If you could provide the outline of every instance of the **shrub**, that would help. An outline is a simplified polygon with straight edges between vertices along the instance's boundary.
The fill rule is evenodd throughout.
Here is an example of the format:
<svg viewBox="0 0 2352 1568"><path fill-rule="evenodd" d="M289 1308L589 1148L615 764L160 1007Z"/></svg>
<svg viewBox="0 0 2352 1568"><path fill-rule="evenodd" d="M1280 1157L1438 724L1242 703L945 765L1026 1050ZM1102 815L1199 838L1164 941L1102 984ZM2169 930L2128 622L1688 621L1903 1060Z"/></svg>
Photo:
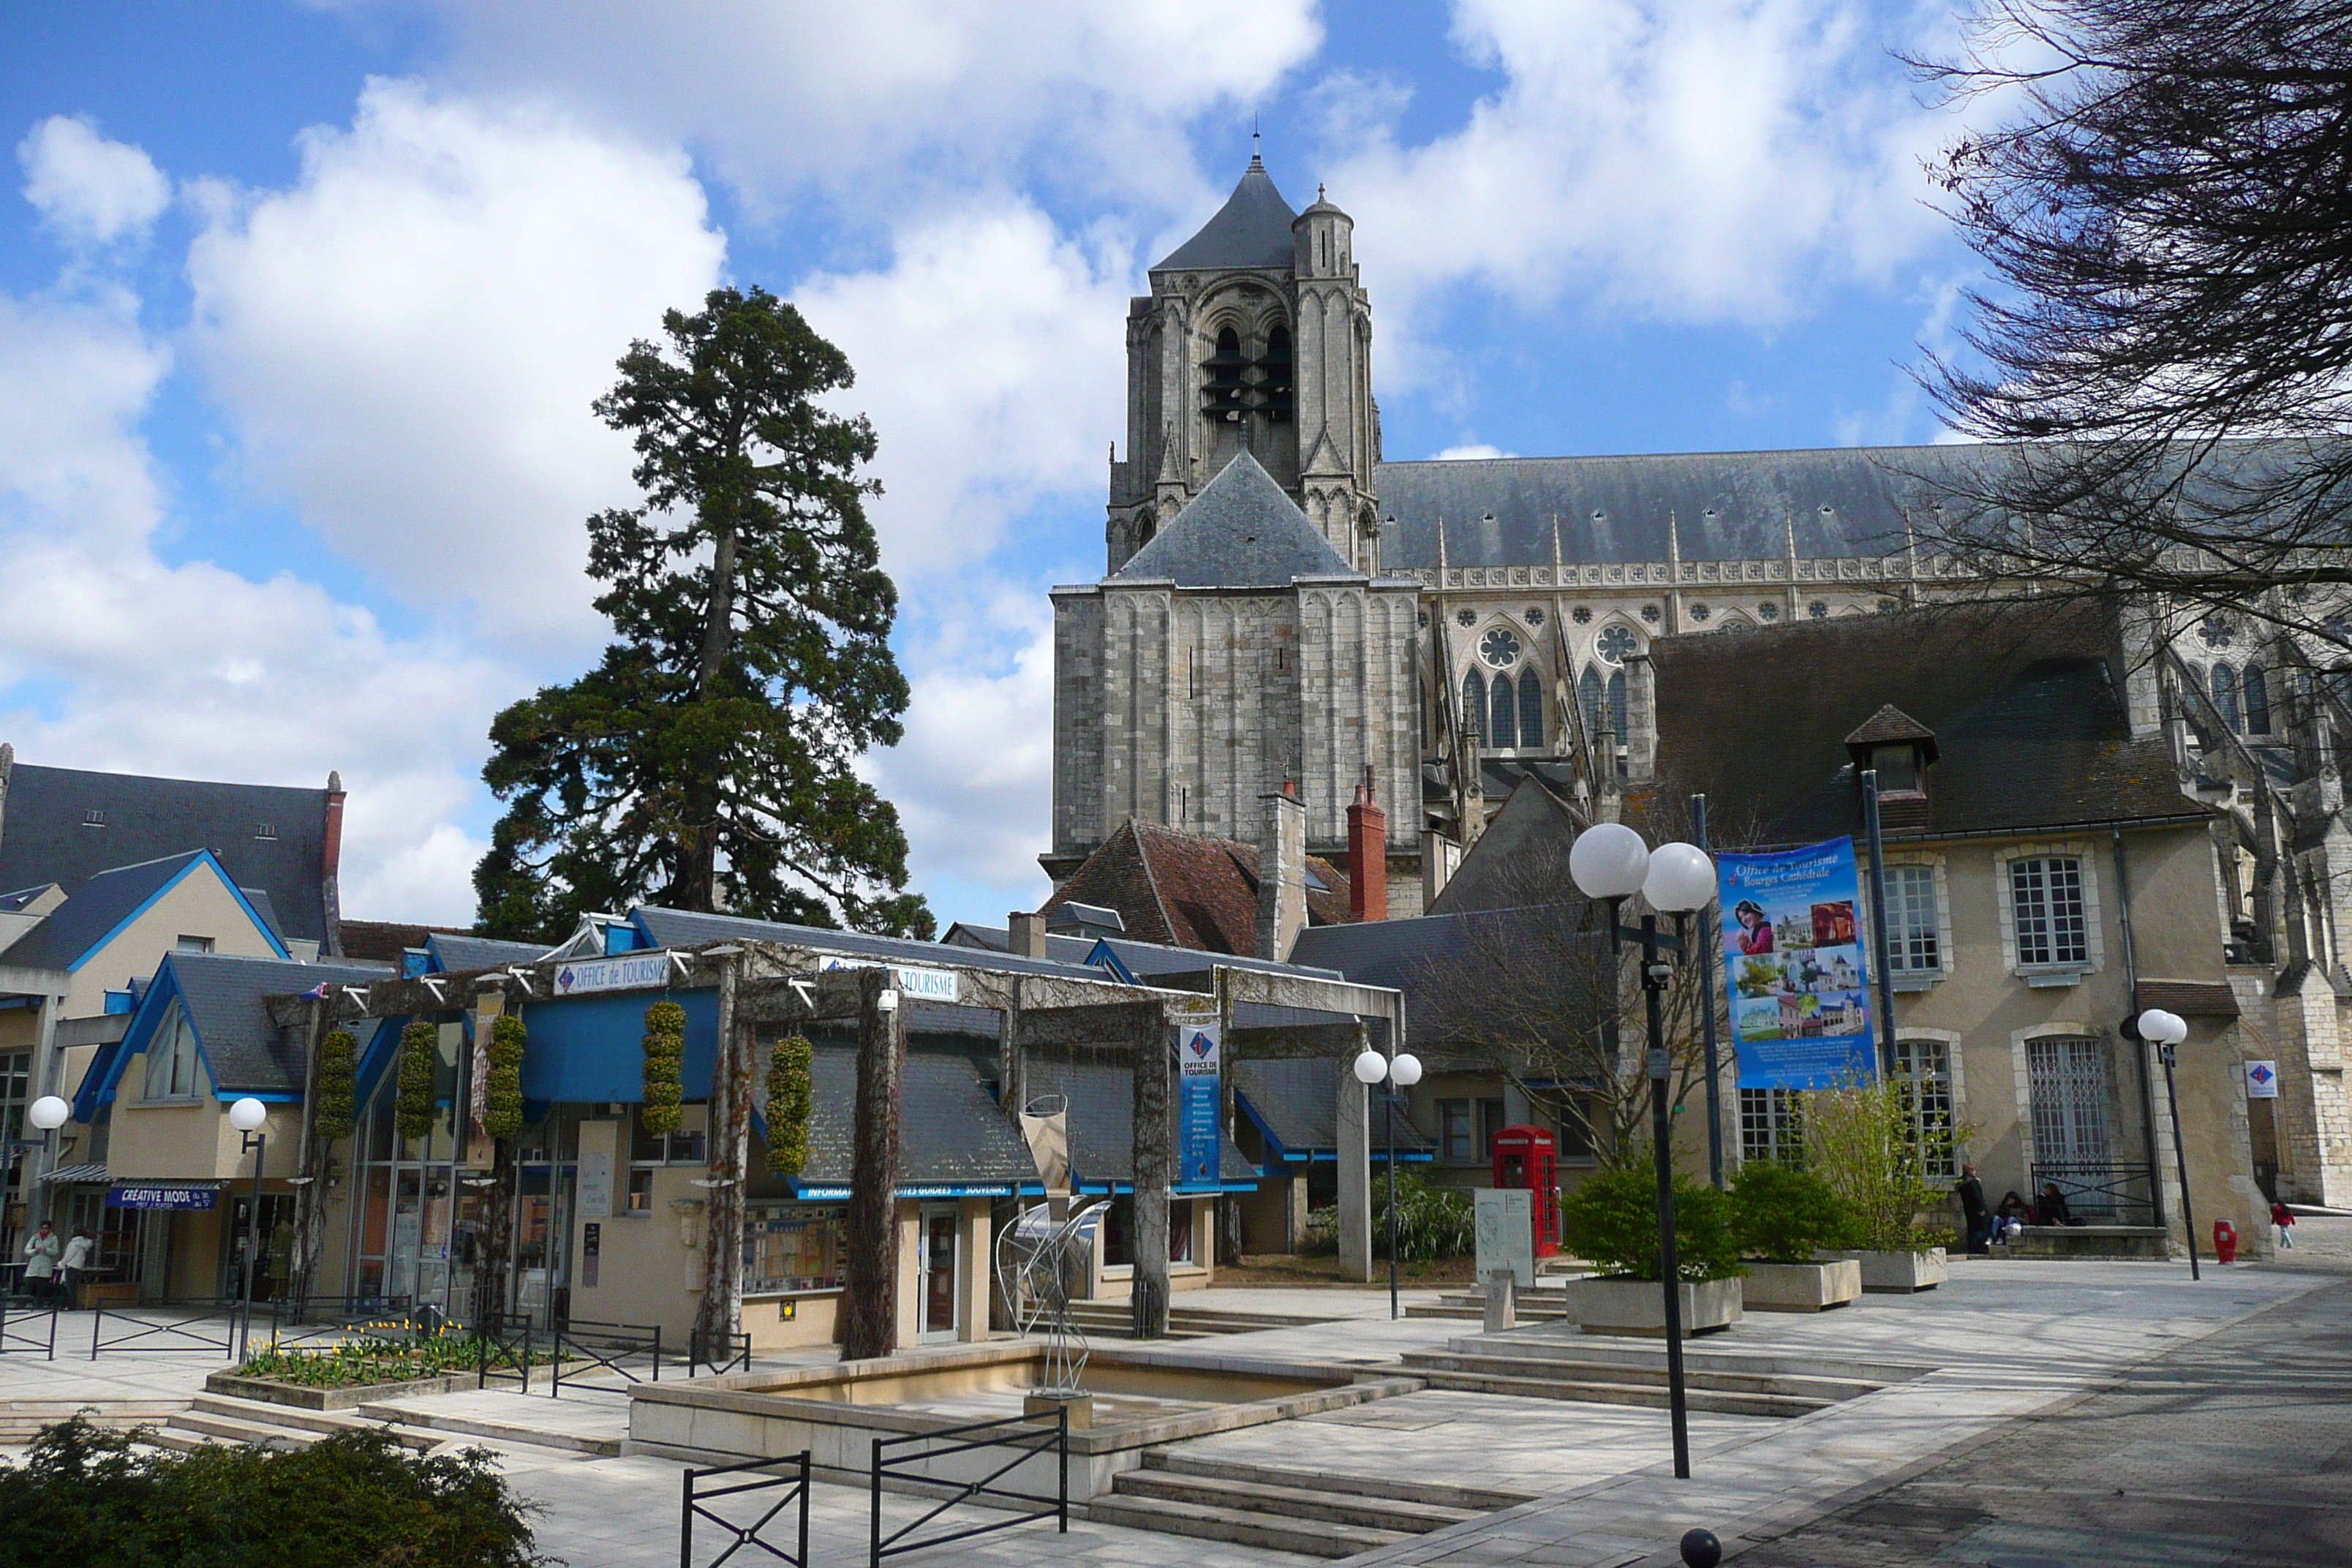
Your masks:
<svg viewBox="0 0 2352 1568"><path fill-rule="evenodd" d="M134 1447L133 1434L99 1431L79 1417L44 1429L18 1465L0 1459L0 1565L75 1564L79 1568L244 1568L260 1560L279 1568L537 1568L551 1562L535 1552L527 1516L534 1507L513 1497L486 1449L435 1458L411 1456L382 1430L339 1433L296 1452L218 1444L184 1454Z"/></svg>
<svg viewBox="0 0 2352 1568"><path fill-rule="evenodd" d="M673 1132L681 1125L681 1079L686 1020L683 1007L674 1002L663 1001L647 1007L645 1016L642 1120L644 1131L654 1135Z"/></svg>
<svg viewBox="0 0 2352 1568"><path fill-rule="evenodd" d="M338 1028L329 1033L320 1043L317 1074L315 1132L322 1142L331 1142L349 1136L352 1131L355 1107L356 1039L350 1030Z"/></svg>
<svg viewBox="0 0 2352 1568"><path fill-rule="evenodd" d="M768 1075L766 1115L767 1163L771 1175L795 1176L806 1164L808 1123L813 1105L813 1047L808 1039L793 1036L779 1042L772 1053Z"/></svg>
<svg viewBox="0 0 2352 1568"><path fill-rule="evenodd" d="M1432 1261L1473 1254L1475 1245L1475 1202L1471 1190L1435 1184L1418 1173L1399 1172L1395 1183L1398 1226L1397 1256L1401 1261ZM1376 1173L1372 1179L1372 1244L1376 1257L1388 1257L1388 1188L1386 1176Z"/></svg>
<svg viewBox="0 0 2352 1568"><path fill-rule="evenodd" d="M1752 1160L1744 1164L1731 1184L1735 1239L1742 1257L1788 1264L1811 1261L1816 1250L1849 1245L1854 1228L1850 1210L1839 1193L1817 1173L1768 1160Z"/></svg>
<svg viewBox="0 0 2352 1568"><path fill-rule="evenodd" d="M1920 1215L1941 1206L1945 1192L1926 1176L1905 1087L1900 1081L1877 1080L1843 1083L1806 1096L1802 1114L1809 1165L1843 1198L1853 1221L1853 1246L1871 1250L1919 1252L1950 1241L1948 1231L1921 1222ZM1938 1129L1939 1146L1967 1139L1968 1128Z"/></svg>
<svg viewBox="0 0 2352 1568"><path fill-rule="evenodd" d="M1656 1180L1653 1170L1630 1168L1593 1173L1562 1205L1564 1242L1570 1252L1596 1265L1605 1274L1654 1281L1662 1277ZM1733 1239L1729 1199L1711 1187L1677 1177L1674 1186L1677 1272L1681 1279L1692 1281L1729 1278L1743 1273Z"/></svg>
<svg viewBox="0 0 2352 1568"><path fill-rule="evenodd" d="M491 1023L484 1127L493 1139L503 1140L516 1138L524 1128L521 1075L527 1040L527 1028L519 1017L502 1014Z"/></svg>
<svg viewBox="0 0 2352 1568"><path fill-rule="evenodd" d="M421 1019L410 1023L402 1033L398 1060L398 1086L395 1110L396 1130L404 1140L422 1141L428 1137L436 1116L435 1081L438 1046L438 1028L434 1023Z"/></svg>

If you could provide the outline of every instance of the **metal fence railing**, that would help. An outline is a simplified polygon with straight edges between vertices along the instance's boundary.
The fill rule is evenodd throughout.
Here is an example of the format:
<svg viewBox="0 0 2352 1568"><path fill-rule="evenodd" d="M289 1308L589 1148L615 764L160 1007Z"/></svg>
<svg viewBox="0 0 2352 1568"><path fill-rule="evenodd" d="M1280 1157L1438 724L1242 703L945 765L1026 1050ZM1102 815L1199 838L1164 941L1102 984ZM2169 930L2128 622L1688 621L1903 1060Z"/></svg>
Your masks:
<svg viewBox="0 0 2352 1568"><path fill-rule="evenodd" d="M1068 1420L1066 1408L1058 1410L1050 1427L1024 1416L981 1422L897 1437L873 1439L870 1482L869 1568L878 1568L884 1559L1051 1518L1066 1533L1068 1519ZM908 1523L885 1534L881 1502L887 1479L920 1480L928 1488L944 1488L950 1493ZM945 1479L922 1468L935 1459L988 1449L1009 1450L1013 1457L975 1480ZM982 1500L1031 1509L985 1522L928 1536L919 1532L950 1509ZM1058 1493L1050 1497L997 1484L1033 1458L1050 1452L1057 1457ZM917 1449L912 1445L945 1445Z"/></svg>
<svg viewBox="0 0 2352 1568"><path fill-rule="evenodd" d="M714 1468L687 1469L683 1476L679 1568L719 1568L748 1545L796 1568L809 1568L811 1452L805 1449L795 1455ZM711 1505L729 1498L777 1491L782 1494L768 1501L766 1510L745 1524L715 1510ZM728 1545L709 1563L698 1565L694 1561L693 1542L698 1518L726 1535ZM766 1534L787 1508L796 1505L796 1531L790 1551ZM754 1475L782 1467L786 1473ZM712 1478L728 1478L713 1485Z"/></svg>
<svg viewBox="0 0 2352 1568"><path fill-rule="evenodd" d="M548 1335L552 1358L551 1397L560 1397L569 1364L583 1363L569 1373L569 1379L576 1384L597 1371L609 1372L629 1384L659 1380L663 1349L662 1329L656 1326L564 1320Z"/></svg>
<svg viewBox="0 0 2352 1568"><path fill-rule="evenodd" d="M0 1295L0 1353L39 1353L48 1360L55 1360L58 1311L53 1303L32 1304Z"/></svg>
<svg viewBox="0 0 2352 1568"><path fill-rule="evenodd" d="M688 1377L698 1376L706 1369L715 1374L750 1369L751 1352L751 1335L747 1332L710 1333L696 1329L689 1335Z"/></svg>
<svg viewBox="0 0 2352 1568"><path fill-rule="evenodd" d="M236 1356L240 1349L244 1302L232 1299L190 1299L127 1305L100 1305L92 1310L92 1330L89 1360L96 1361L101 1352L126 1353L216 1352L226 1359Z"/></svg>
<svg viewBox="0 0 2352 1568"><path fill-rule="evenodd" d="M2030 1166L2032 1193L2027 1195L2045 1226L2053 1220L2039 1213L2046 1188L2053 1184L2063 1197L2069 1218L2078 1223L2148 1226L2155 1225L2154 1167L2147 1163L2106 1162L2036 1162Z"/></svg>

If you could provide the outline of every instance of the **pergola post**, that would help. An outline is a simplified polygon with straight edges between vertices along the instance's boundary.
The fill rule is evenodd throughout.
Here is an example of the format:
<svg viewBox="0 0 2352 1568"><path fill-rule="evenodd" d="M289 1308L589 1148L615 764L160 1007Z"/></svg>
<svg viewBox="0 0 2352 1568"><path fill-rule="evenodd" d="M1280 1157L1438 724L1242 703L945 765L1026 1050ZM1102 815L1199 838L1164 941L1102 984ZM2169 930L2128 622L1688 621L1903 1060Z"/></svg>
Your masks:
<svg viewBox="0 0 2352 1568"><path fill-rule="evenodd" d="M1370 1118L1366 1086L1354 1077L1352 1059L1369 1046L1367 1033L1359 1027L1357 1047L1337 1065L1337 1117L1339 1271L1344 1278L1366 1282L1372 1279L1370 1154Z"/></svg>
<svg viewBox="0 0 2352 1568"><path fill-rule="evenodd" d="M742 1237L755 1048L752 1026L737 1007L740 958L729 957L719 970L716 1049L706 1147L708 1168L703 1232L704 1287L695 1325L698 1346L709 1358L725 1363L727 1341L740 1329Z"/></svg>
<svg viewBox="0 0 2352 1568"><path fill-rule="evenodd" d="M888 970L870 967L856 973L859 1000L853 1164L845 1262L843 1360L889 1356L897 1348L898 1268L896 1205L900 1140L899 1103L906 1040L903 1006L881 1007L882 994L895 984Z"/></svg>
<svg viewBox="0 0 2352 1568"><path fill-rule="evenodd" d="M1132 1337L1139 1340L1164 1338L1168 1331L1170 1289L1169 1201L1174 1163L1169 1082L1171 1072L1170 1027L1157 1008L1147 1010L1134 1027L1134 1066L1132 1075L1132 1234L1131 1310Z"/></svg>

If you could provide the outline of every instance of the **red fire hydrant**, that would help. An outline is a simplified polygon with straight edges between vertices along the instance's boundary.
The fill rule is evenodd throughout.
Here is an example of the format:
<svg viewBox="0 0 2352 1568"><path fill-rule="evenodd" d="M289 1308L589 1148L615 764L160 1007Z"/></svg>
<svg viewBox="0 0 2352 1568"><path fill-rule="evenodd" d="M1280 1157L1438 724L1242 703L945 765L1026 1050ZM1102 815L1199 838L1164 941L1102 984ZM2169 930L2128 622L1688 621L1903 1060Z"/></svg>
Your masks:
<svg viewBox="0 0 2352 1568"><path fill-rule="evenodd" d="M2227 1265L2234 1262L2238 1243L2238 1236L2232 1225L2225 1220L2217 1220L2213 1226L2214 1249L2217 1262Z"/></svg>

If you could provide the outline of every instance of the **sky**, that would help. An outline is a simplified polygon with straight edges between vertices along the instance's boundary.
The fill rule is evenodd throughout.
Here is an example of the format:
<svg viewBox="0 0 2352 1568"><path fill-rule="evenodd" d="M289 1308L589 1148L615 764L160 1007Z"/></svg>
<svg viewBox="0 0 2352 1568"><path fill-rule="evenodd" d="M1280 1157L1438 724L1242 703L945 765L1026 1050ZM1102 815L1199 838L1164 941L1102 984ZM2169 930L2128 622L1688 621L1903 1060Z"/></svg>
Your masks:
<svg viewBox="0 0 2352 1568"><path fill-rule="evenodd" d="M1214 212L1248 160L1255 125L1272 176L1297 207L1321 184L1351 216L1375 321L1374 373L1388 458L1744 449L1934 440L1939 429L1904 367L1949 342L1974 261L1934 209L1922 163L1960 130L1894 57L1950 42L1948 8L1825 0L1255 0L1024 1L372 0L115 4L0 7L0 733L26 762L202 778L349 788L341 907L351 918L464 924L497 805L479 781L490 717L509 700L591 667L607 636L584 573L586 516L635 501L625 441L589 413L628 342L719 284L769 287L846 352L880 442L874 514L904 606L894 642L914 689L904 743L866 763L908 825L915 879L940 918L989 921L1042 902L1049 800L1050 586L1101 575L1107 453L1123 436L1123 315L1148 267Z"/></svg>

